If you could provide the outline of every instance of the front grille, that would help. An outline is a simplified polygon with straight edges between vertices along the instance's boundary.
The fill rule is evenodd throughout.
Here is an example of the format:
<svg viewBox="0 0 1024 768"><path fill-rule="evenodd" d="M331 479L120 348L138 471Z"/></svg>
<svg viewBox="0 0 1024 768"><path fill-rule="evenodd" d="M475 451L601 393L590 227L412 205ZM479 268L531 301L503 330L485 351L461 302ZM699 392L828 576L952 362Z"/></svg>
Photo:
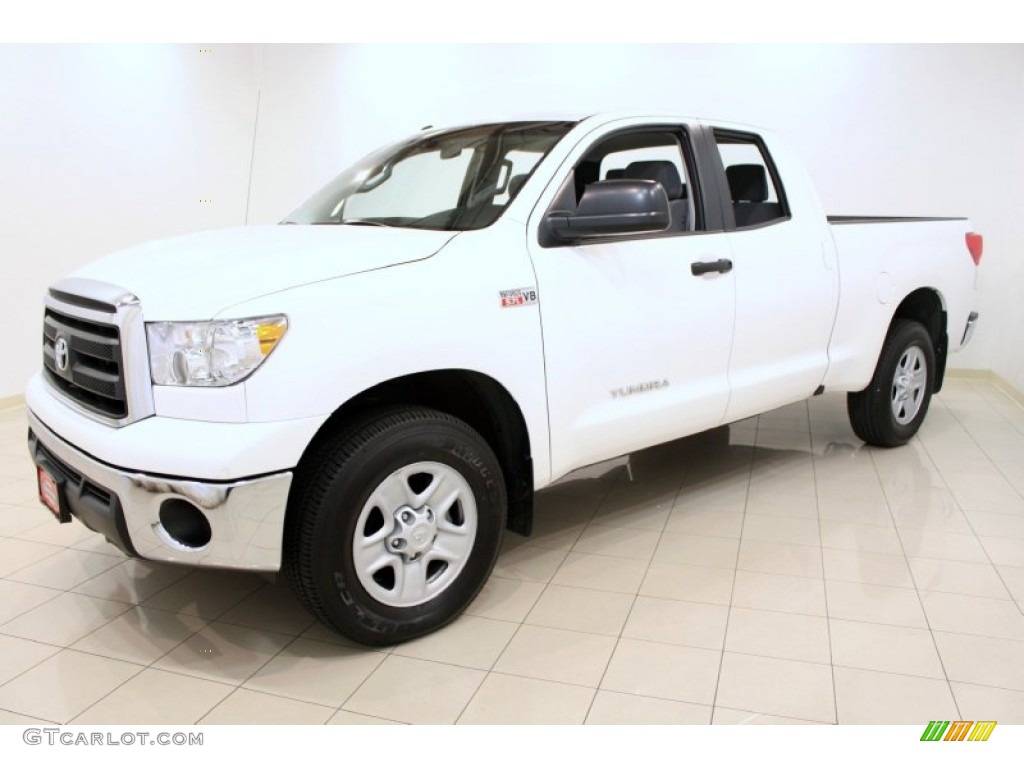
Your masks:
<svg viewBox="0 0 1024 768"><path fill-rule="evenodd" d="M120 333L117 326L76 318L49 308L44 313L43 336L43 353L44 375L54 387L86 409L111 418L123 418L128 414ZM63 367L59 366L55 349L62 338L67 356L62 355Z"/></svg>

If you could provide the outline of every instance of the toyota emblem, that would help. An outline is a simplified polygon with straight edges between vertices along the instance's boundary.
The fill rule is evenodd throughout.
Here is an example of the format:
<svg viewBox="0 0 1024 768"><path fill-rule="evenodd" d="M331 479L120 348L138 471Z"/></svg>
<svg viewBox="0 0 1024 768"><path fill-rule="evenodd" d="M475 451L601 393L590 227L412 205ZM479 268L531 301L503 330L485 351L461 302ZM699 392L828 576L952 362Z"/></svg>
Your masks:
<svg viewBox="0 0 1024 768"><path fill-rule="evenodd" d="M54 356L57 369L62 373L67 372L69 361L69 348L67 340L63 337L57 337L54 347Z"/></svg>

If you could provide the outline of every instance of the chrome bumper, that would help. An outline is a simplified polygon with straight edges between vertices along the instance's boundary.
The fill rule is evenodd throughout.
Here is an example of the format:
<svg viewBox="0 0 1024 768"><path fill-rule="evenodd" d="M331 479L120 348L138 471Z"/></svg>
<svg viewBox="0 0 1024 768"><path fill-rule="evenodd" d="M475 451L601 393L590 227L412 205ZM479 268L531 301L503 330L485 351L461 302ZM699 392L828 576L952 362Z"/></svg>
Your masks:
<svg viewBox="0 0 1024 768"><path fill-rule="evenodd" d="M979 315L978 313L972 311L969 315L965 328L961 342L961 347L966 346L970 341L974 333Z"/></svg>
<svg viewBox="0 0 1024 768"><path fill-rule="evenodd" d="M292 478L291 471L230 482L208 482L179 478L157 477L120 469L96 460L59 437L29 410L30 449L37 464L46 465L73 482L72 512L91 528L98 530L129 554L147 559L193 565L264 571L280 570L285 511ZM171 499L182 499L198 507L209 521L212 536L205 546L193 548L178 543L167 533L160 521L160 505ZM107 502L104 491L113 497Z"/></svg>

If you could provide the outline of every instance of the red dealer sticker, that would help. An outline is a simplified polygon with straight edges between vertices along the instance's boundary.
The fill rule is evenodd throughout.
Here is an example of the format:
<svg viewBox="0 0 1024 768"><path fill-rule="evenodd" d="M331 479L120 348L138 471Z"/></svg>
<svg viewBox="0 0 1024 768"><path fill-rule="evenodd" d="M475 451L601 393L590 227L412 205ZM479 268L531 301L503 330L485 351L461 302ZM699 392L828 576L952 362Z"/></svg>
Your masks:
<svg viewBox="0 0 1024 768"><path fill-rule="evenodd" d="M501 308L523 306L537 303L538 299L537 291L534 287L503 290L499 291L500 301Z"/></svg>

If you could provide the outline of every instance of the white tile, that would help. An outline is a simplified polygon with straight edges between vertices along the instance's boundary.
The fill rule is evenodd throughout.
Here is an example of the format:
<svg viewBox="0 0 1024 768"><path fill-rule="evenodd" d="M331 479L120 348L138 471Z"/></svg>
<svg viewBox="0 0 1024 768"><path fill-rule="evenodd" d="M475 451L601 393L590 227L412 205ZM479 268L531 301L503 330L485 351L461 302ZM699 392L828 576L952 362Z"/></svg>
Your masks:
<svg viewBox="0 0 1024 768"><path fill-rule="evenodd" d="M403 657L389 656L346 702L344 709L351 712L416 724L450 724L456 721L476 692L487 674L483 671Z"/></svg>
<svg viewBox="0 0 1024 768"><path fill-rule="evenodd" d="M143 602L167 587L192 573L191 569L176 565L147 562L135 559L125 559L114 567L89 580L81 583L73 588L75 592L101 598L136 604Z"/></svg>
<svg viewBox="0 0 1024 768"><path fill-rule="evenodd" d="M906 559L901 555L894 555L835 549L824 549L822 553L826 580L845 581L909 588L914 588L914 583Z"/></svg>
<svg viewBox="0 0 1024 768"><path fill-rule="evenodd" d="M52 656L0 687L0 709L62 723L68 722L80 713L142 670L140 666L65 649Z"/></svg>
<svg viewBox="0 0 1024 768"><path fill-rule="evenodd" d="M985 563L988 559L979 541L975 536L950 533L939 531L928 531L913 529L900 529L900 537L907 557L943 559ZM1020 541L1021 548L1024 552L1024 541Z"/></svg>
<svg viewBox="0 0 1024 768"><path fill-rule="evenodd" d="M198 631L153 664L155 668L192 675L230 684L238 685L260 668L293 639L289 636L235 625L213 622Z"/></svg>
<svg viewBox="0 0 1024 768"><path fill-rule="evenodd" d="M744 538L740 548L737 568L741 570L821 579L823 575L822 566L822 553L820 548L815 546L807 546L777 542L756 541Z"/></svg>
<svg viewBox="0 0 1024 768"><path fill-rule="evenodd" d="M492 576L486 583L474 601L466 610L466 614L505 621L520 622L524 619L545 589L544 583L504 579Z"/></svg>
<svg viewBox="0 0 1024 768"><path fill-rule="evenodd" d="M1011 597L998 573L994 567L986 563L968 563L960 561L939 560L924 558L910 558L909 564L918 588L923 591L945 592L983 597L1007 599Z"/></svg>
<svg viewBox="0 0 1024 768"><path fill-rule="evenodd" d="M298 635L314 623L315 619L298 600L294 593L283 584L266 584L221 615L218 620L223 622L260 629L283 634Z"/></svg>
<svg viewBox="0 0 1024 768"><path fill-rule="evenodd" d="M831 667L826 664L777 659L726 652L723 657L715 705L729 708L831 723L835 718Z"/></svg>
<svg viewBox="0 0 1024 768"><path fill-rule="evenodd" d="M6 577L28 566L42 561L49 556L62 552L62 548L52 545L14 539L0 538L0 578Z"/></svg>
<svg viewBox="0 0 1024 768"><path fill-rule="evenodd" d="M763 515L753 515L745 517L742 535L743 539L788 543L807 546L820 546L821 541L818 526L818 521L814 519L807 520Z"/></svg>
<svg viewBox="0 0 1024 768"><path fill-rule="evenodd" d="M145 669L86 710L73 720L76 725L118 724L161 725L194 724L234 690L232 686L188 676L152 669Z"/></svg>
<svg viewBox="0 0 1024 768"><path fill-rule="evenodd" d="M127 604L68 593L63 594L28 611L0 626L0 632L54 645L67 646L102 626L131 607Z"/></svg>
<svg viewBox="0 0 1024 768"><path fill-rule="evenodd" d="M664 644L623 638L619 641L600 686L604 690L709 705L713 703L721 653L717 651Z"/></svg>
<svg viewBox="0 0 1024 768"><path fill-rule="evenodd" d="M912 589L846 582L826 581L826 587L828 603L828 615L832 618L923 628L928 627L916 591Z"/></svg>
<svg viewBox="0 0 1024 768"><path fill-rule="evenodd" d="M505 649L517 628L517 624L472 616L463 616L443 628L420 638L398 645L393 654L487 670L491 667Z"/></svg>
<svg viewBox="0 0 1024 768"><path fill-rule="evenodd" d="M808 614L822 616L826 615L824 580L781 575L738 571L732 598L732 605L737 607Z"/></svg>
<svg viewBox="0 0 1024 768"><path fill-rule="evenodd" d="M601 690L597 693L586 719L587 725L708 725L711 717L711 707L695 704Z"/></svg>
<svg viewBox="0 0 1024 768"><path fill-rule="evenodd" d="M830 723L783 717L716 706L714 710L713 725L826 725Z"/></svg>
<svg viewBox="0 0 1024 768"><path fill-rule="evenodd" d="M735 572L731 569L715 568L665 563L651 563L644 578L638 594L650 597L711 603L725 605L729 604Z"/></svg>
<svg viewBox="0 0 1024 768"><path fill-rule="evenodd" d="M597 686L615 647L616 638L571 631L524 625L519 630L494 666L493 671L522 676L593 687Z"/></svg>
<svg viewBox="0 0 1024 768"><path fill-rule="evenodd" d="M997 566L1009 566L1024 568L1024 540L981 536L979 538L990 561Z"/></svg>
<svg viewBox="0 0 1024 768"><path fill-rule="evenodd" d="M933 630L974 634L1024 642L1024 616L1013 601L944 593L921 591L921 599L930 624Z"/></svg>
<svg viewBox="0 0 1024 768"><path fill-rule="evenodd" d="M68 590L112 568L121 562L120 558L91 552L84 552L72 549L66 549L10 574L7 579L62 590Z"/></svg>
<svg viewBox="0 0 1024 768"><path fill-rule="evenodd" d="M503 548L494 569L494 576L507 579L540 582L549 582L566 557L565 551L545 549L529 546L518 546L514 548Z"/></svg>
<svg viewBox="0 0 1024 768"><path fill-rule="evenodd" d="M220 570L197 570L158 592L143 602L147 606L169 611L190 613L209 620L214 619L239 603L247 596L267 583L260 575L244 572Z"/></svg>
<svg viewBox="0 0 1024 768"><path fill-rule="evenodd" d="M458 724L509 725L540 725L547 724L570 725L582 724L595 693L594 689L560 683L492 673L485 680L475 694L458 720Z"/></svg>
<svg viewBox="0 0 1024 768"><path fill-rule="evenodd" d="M632 595L553 585L549 585L525 620L527 624L616 636L621 632L634 600Z"/></svg>
<svg viewBox="0 0 1024 768"><path fill-rule="evenodd" d="M941 679L946 678L930 631L926 629L886 625L834 619L829 619L832 653L832 664L839 666Z"/></svg>
<svg viewBox="0 0 1024 768"><path fill-rule="evenodd" d="M335 713L331 708L244 689L237 689L209 712L199 723L206 725L317 725L326 723Z"/></svg>
<svg viewBox="0 0 1024 768"><path fill-rule="evenodd" d="M1018 691L953 682L951 687L960 711L961 718L967 720L995 720L1002 723L1024 724L1024 692Z"/></svg>
<svg viewBox="0 0 1024 768"><path fill-rule="evenodd" d="M299 638L293 642L245 681L244 688L336 708L341 706L348 698L380 665L386 658L385 654L367 649L358 649Z"/></svg>
<svg viewBox="0 0 1024 768"><path fill-rule="evenodd" d="M842 725L874 725L891 724L914 725L925 724L932 720L959 720L959 713L946 680L937 680L887 673L837 667L834 671L836 704L838 711L838 722Z"/></svg>
<svg viewBox="0 0 1024 768"><path fill-rule="evenodd" d="M0 580L0 625L62 594L60 591L6 580Z"/></svg>
<svg viewBox="0 0 1024 768"><path fill-rule="evenodd" d="M645 561L649 560L657 547L660 534L656 531L614 527L604 525L590 524L571 548L575 551L614 557L637 559Z"/></svg>
<svg viewBox="0 0 1024 768"><path fill-rule="evenodd" d="M820 523L821 529L821 542L823 547L829 548L896 555L902 555L903 551L901 543L895 528L875 525L861 524L844 521L822 519Z"/></svg>
<svg viewBox="0 0 1024 768"><path fill-rule="evenodd" d="M1024 691L1024 642L936 631L933 634L949 680Z"/></svg>
<svg viewBox="0 0 1024 768"><path fill-rule="evenodd" d="M606 591L634 594L638 591L648 563L639 560L609 557L571 551L550 581L554 584L563 586L587 588Z"/></svg>
<svg viewBox="0 0 1024 768"><path fill-rule="evenodd" d="M0 635L0 686L33 667L45 659L62 650L58 647L20 638Z"/></svg>
<svg viewBox="0 0 1024 768"><path fill-rule="evenodd" d="M739 538L741 533L743 517L743 512L712 508L699 509L690 507L677 507L671 513L665 528L665 533L674 533L707 536Z"/></svg>
<svg viewBox="0 0 1024 768"><path fill-rule="evenodd" d="M205 625L205 620L189 614L178 614L142 607L133 607L77 641L72 645L74 649L144 665L149 665L174 648Z"/></svg>
<svg viewBox="0 0 1024 768"><path fill-rule="evenodd" d="M622 636L627 638L713 649L722 649L729 612L728 606L639 596L635 600L627 622L622 631Z"/></svg>
<svg viewBox="0 0 1024 768"><path fill-rule="evenodd" d="M730 652L828 664L830 659L828 622L824 617L756 610L735 607L730 611L725 650Z"/></svg>
<svg viewBox="0 0 1024 768"><path fill-rule="evenodd" d="M739 540L732 538L713 537L671 533L666 532L662 534L653 557L653 562L694 565L707 567L734 568L736 564Z"/></svg>

